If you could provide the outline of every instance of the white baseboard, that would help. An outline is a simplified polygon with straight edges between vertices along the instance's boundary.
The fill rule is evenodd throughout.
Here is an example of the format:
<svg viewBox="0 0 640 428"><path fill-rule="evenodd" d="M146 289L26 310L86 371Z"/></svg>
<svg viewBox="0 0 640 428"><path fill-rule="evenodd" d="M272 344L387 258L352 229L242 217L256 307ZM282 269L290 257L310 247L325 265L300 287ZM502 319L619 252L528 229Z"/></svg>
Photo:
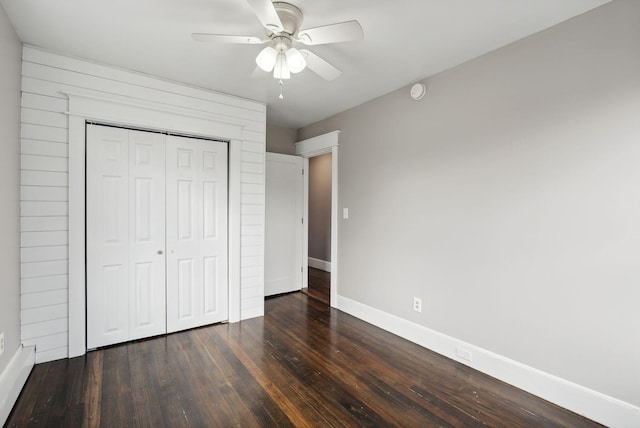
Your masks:
<svg viewBox="0 0 640 428"><path fill-rule="evenodd" d="M628 403L587 388L462 341L342 296L338 296L338 309L401 337L512 385L583 416L610 427L640 427L640 408Z"/></svg>
<svg viewBox="0 0 640 428"><path fill-rule="evenodd" d="M331 272L331 262L322 260L310 257L308 257L308 266L314 268L322 270L327 272Z"/></svg>
<svg viewBox="0 0 640 428"><path fill-rule="evenodd" d="M35 363L35 346L24 347L20 346L5 369L0 375L0 425L4 425Z"/></svg>

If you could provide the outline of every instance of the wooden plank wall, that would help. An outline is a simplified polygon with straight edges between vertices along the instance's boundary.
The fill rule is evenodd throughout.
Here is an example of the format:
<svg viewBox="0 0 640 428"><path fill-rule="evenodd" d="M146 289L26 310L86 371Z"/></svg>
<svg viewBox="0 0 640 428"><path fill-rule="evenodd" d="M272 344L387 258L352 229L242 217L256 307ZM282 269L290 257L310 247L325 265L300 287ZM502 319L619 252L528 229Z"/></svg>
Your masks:
<svg viewBox="0 0 640 428"><path fill-rule="evenodd" d="M106 94L124 95L146 101L159 102L191 110L199 114L209 114L225 122L243 126L241 173L241 319L264 315L264 237L266 106L260 103L171 82L132 72L59 55L25 45L23 52L21 150L21 308L22 342L26 345L36 345L36 362L43 362L68 357L68 120L66 114L69 102L63 92L81 89Z"/></svg>

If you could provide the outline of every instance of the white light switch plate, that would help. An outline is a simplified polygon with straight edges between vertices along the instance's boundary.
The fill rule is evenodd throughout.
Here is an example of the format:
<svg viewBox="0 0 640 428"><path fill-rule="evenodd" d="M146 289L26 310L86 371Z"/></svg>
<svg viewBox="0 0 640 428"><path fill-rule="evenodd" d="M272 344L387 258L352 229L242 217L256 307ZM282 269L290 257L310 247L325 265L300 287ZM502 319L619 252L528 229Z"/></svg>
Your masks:
<svg viewBox="0 0 640 428"><path fill-rule="evenodd" d="M348 219L349 217L349 213L348 208L343 208L343 219Z"/></svg>

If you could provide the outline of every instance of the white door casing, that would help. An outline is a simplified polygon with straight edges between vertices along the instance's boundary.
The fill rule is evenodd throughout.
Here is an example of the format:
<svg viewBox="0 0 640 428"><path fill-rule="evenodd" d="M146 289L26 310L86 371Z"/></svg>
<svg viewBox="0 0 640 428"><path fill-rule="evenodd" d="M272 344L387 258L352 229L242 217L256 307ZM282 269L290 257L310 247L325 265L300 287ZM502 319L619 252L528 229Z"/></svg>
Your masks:
<svg viewBox="0 0 640 428"><path fill-rule="evenodd" d="M174 136L168 136L167 142L167 331L172 332L226 320L228 315L227 307L227 143Z"/></svg>
<svg viewBox="0 0 640 428"><path fill-rule="evenodd" d="M241 232L242 220L240 214L241 198L244 193L241 184L241 170L244 160L242 146L245 139L243 132L246 121L230 121L227 116L207 113L197 110L175 106L169 102L159 102L126 95L107 94L82 88L73 88L73 91L63 91L69 100L68 109L69 191L68 211L69 221L69 264L68 271L69 308L68 357L85 355L87 349L86 332L86 204L86 122L97 121L123 126L143 128L210 138L222 138L229 141L229 183L228 244L229 252L228 273L229 283L228 298L229 322L239 322L243 317L240 292L242 279L241 266Z"/></svg>
<svg viewBox="0 0 640 428"><path fill-rule="evenodd" d="M165 316L165 258L157 251L165 248L164 213L165 198L164 179L164 136L110 127L91 125L87 127L87 246L87 284L87 311L88 347L93 348L164 333L166 327Z"/></svg>
<svg viewBox="0 0 640 428"><path fill-rule="evenodd" d="M265 296L269 296L302 289L303 281L303 247L302 242L303 226L303 158L295 156L271 153L266 153L266 191L265 246Z"/></svg>

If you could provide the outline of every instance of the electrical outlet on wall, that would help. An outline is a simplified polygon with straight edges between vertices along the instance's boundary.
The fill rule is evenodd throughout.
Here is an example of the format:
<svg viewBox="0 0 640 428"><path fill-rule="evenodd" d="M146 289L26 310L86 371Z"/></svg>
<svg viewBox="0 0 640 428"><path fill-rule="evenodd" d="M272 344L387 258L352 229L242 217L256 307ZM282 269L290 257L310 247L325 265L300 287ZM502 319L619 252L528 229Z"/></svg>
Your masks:
<svg viewBox="0 0 640 428"><path fill-rule="evenodd" d="M414 297L413 300L413 310L417 312L421 312L422 310L422 299L417 297Z"/></svg>
<svg viewBox="0 0 640 428"><path fill-rule="evenodd" d="M0 335L0 356L4 351L4 332L1 332Z"/></svg>

